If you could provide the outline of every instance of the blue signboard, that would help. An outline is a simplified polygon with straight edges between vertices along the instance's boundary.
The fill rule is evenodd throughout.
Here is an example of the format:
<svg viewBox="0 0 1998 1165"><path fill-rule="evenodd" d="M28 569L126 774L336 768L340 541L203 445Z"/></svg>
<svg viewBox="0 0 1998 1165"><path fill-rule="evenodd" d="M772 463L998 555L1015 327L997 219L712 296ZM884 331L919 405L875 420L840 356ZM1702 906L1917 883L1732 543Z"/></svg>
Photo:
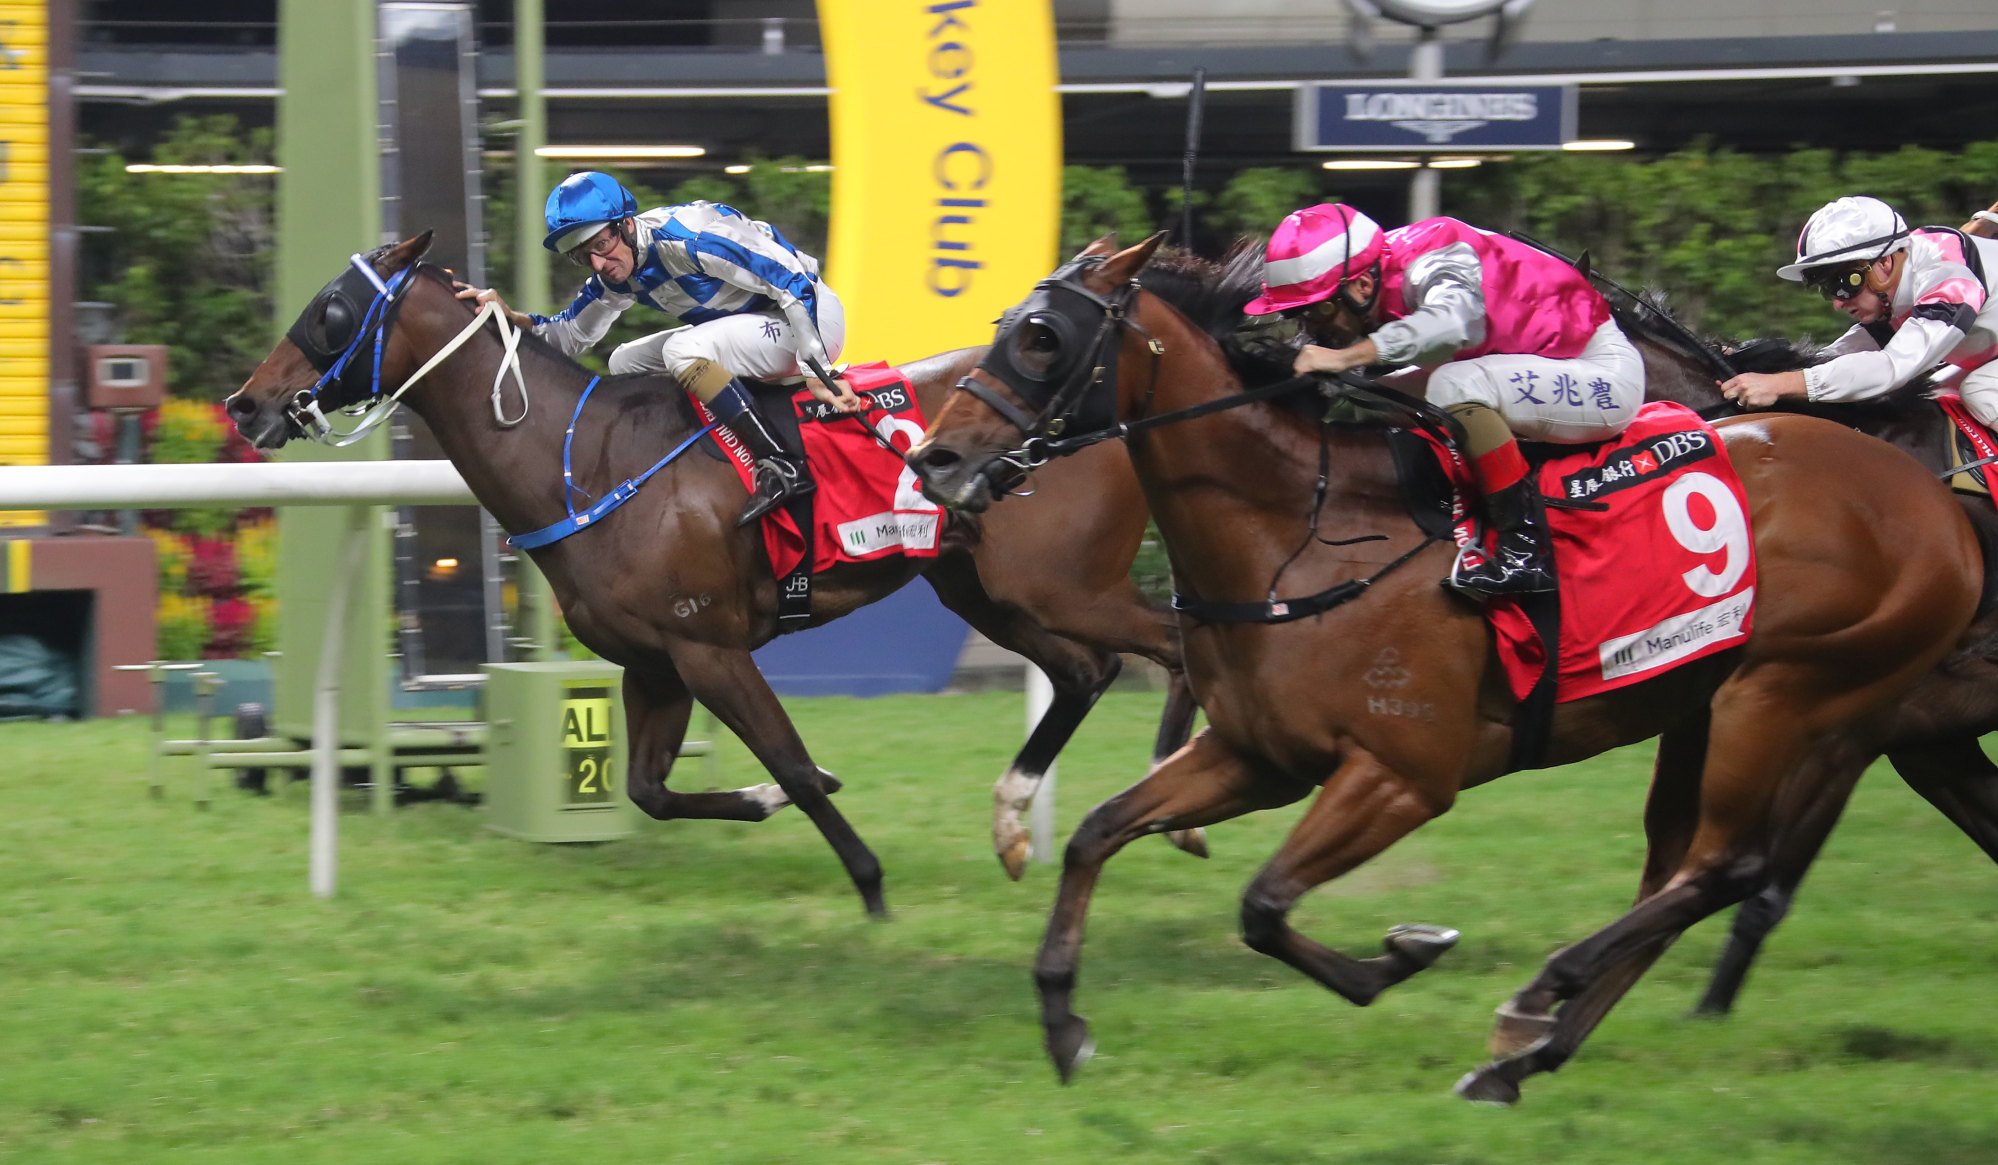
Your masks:
<svg viewBox="0 0 1998 1165"><path fill-rule="evenodd" d="M1296 148L1303 151L1386 151L1426 153L1558 148L1575 135L1577 87L1427 83L1382 85L1316 83L1299 88L1295 122Z"/></svg>

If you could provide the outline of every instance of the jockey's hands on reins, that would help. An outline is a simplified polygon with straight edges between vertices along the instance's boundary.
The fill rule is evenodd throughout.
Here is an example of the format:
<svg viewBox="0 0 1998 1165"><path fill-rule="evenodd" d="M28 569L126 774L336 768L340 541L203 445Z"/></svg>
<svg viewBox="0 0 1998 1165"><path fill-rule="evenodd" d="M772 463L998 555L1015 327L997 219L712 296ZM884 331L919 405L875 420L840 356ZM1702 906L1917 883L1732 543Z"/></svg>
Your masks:
<svg viewBox="0 0 1998 1165"><path fill-rule="evenodd" d="M454 280L452 285L456 291L457 298L474 300L474 307L482 307L489 302L495 303L517 329L527 330L532 327L532 320L526 313L513 310L506 304L498 291L490 288L476 288L466 283Z"/></svg>
<svg viewBox="0 0 1998 1165"><path fill-rule="evenodd" d="M1771 374L1751 373L1739 374L1719 384L1723 395L1730 402L1744 409L1764 409L1774 405L1784 398L1808 399L1808 392L1803 373L1798 371Z"/></svg>
<svg viewBox="0 0 1998 1165"><path fill-rule="evenodd" d="M1379 361L1378 352L1371 337L1344 348L1329 348L1311 344L1299 350L1293 362L1293 372L1298 375L1317 373L1338 373L1369 366Z"/></svg>
<svg viewBox="0 0 1998 1165"><path fill-rule="evenodd" d="M835 373L829 383L808 371L804 377L804 384L815 398L831 406L837 411L843 413L857 413L865 409L865 402L854 393L843 378Z"/></svg>

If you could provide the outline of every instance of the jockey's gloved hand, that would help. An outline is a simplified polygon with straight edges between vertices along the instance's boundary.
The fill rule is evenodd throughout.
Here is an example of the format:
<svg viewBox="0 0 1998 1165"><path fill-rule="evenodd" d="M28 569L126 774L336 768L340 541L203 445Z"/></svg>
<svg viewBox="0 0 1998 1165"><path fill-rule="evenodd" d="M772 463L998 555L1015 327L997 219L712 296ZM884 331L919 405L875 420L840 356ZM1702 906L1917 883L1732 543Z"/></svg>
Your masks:
<svg viewBox="0 0 1998 1165"><path fill-rule="evenodd" d="M453 284L457 298L473 300L475 307L482 307L489 302L496 304L499 311L503 313L515 327L524 330L532 328L532 320L527 314L510 308L497 290L489 288L476 288L469 284L454 279Z"/></svg>
<svg viewBox="0 0 1998 1165"><path fill-rule="evenodd" d="M815 359L804 358L800 361L808 366L808 372L804 379L805 385L815 398L834 407L838 411L844 413L860 412L866 404L851 388L844 378Z"/></svg>
<svg viewBox="0 0 1998 1165"><path fill-rule="evenodd" d="M1300 323L1276 314L1250 317L1222 341L1223 350L1233 368L1247 379L1288 377L1297 352L1305 338Z"/></svg>

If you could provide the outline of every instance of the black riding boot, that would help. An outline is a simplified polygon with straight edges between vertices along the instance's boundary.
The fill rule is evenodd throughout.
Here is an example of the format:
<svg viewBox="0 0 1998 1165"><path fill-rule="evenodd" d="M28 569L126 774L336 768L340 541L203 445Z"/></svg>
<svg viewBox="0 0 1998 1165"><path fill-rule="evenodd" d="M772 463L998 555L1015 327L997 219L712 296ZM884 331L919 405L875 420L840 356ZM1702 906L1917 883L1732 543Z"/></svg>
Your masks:
<svg viewBox="0 0 1998 1165"><path fill-rule="evenodd" d="M1489 554L1481 554L1477 566L1459 566L1450 577L1447 584L1458 591L1481 597L1502 597L1551 592L1556 589L1548 532L1540 499L1529 477L1486 496L1486 510L1496 532L1495 547Z"/></svg>
<svg viewBox="0 0 1998 1165"><path fill-rule="evenodd" d="M791 454L785 450L767 428L752 402L749 392L737 379L716 395L710 403L717 417L732 430L756 458L753 494L736 522L737 526L748 525L794 496L810 492L815 486Z"/></svg>

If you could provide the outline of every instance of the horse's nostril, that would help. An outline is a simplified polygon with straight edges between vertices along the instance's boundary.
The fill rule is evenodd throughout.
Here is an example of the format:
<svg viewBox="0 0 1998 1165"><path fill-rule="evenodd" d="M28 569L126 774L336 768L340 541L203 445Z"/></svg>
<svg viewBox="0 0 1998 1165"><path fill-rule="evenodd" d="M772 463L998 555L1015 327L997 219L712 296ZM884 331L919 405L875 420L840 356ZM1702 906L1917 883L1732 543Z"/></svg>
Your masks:
<svg viewBox="0 0 1998 1165"><path fill-rule="evenodd" d="M254 416L257 410L255 403L245 398L243 394L238 393L230 396L225 402L225 409L232 418L240 421Z"/></svg>
<svg viewBox="0 0 1998 1165"><path fill-rule="evenodd" d="M962 459L956 452L940 447L933 446L929 449L924 451L917 459L922 468L937 470L948 469Z"/></svg>

